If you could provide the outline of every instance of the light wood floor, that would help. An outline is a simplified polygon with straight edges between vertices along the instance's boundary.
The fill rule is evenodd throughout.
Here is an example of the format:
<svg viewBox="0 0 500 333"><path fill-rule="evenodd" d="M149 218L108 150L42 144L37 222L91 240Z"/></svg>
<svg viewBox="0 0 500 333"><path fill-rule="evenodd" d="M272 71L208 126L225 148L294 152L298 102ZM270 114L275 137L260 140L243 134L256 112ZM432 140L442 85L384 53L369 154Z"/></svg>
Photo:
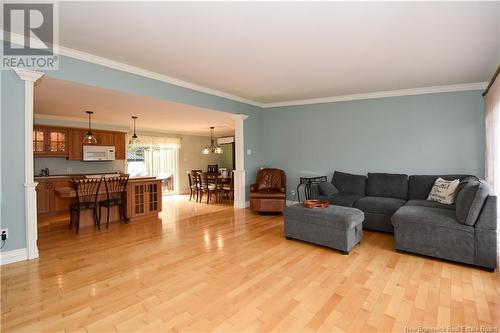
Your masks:
<svg viewBox="0 0 500 333"><path fill-rule="evenodd" d="M77 235L67 229L67 224L49 223L39 231L40 260L1 266L1 330L25 332L135 332L277 331L366 332L404 332L405 327L446 327L450 325L497 327L500 323L500 275L475 268L422 257L394 252L392 235L366 231L362 243L346 257L335 251L296 241L287 241L283 236L283 219L279 216L258 216L247 210L234 210L228 206L188 203L185 197L166 199L161 220L124 225L112 224L108 230L95 231L92 227Z"/></svg>

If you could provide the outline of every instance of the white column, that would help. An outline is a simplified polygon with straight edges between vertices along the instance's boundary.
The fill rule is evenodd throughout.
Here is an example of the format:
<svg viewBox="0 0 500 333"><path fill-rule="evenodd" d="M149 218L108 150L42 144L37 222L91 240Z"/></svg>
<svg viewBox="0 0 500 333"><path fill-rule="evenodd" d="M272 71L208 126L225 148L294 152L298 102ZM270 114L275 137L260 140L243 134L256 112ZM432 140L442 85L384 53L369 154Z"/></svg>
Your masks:
<svg viewBox="0 0 500 333"><path fill-rule="evenodd" d="M244 158L245 154L244 137L244 121L249 116L240 114L238 115L234 115L235 127L235 165L236 169L234 172L234 208L245 208L245 175Z"/></svg>
<svg viewBox="0 0 500 333"><path fill-rule="evenodd" d="M25 194L26 246L29 260L38 258L37 235L37 217L36 194L36 188L37 184L34 180L33 159L33 115L34 85L41 80L45 73L19 68L14 68L14 70L21 80L25 81L25 139L24 151L25 161L25 176L24 180Z"/></svg>

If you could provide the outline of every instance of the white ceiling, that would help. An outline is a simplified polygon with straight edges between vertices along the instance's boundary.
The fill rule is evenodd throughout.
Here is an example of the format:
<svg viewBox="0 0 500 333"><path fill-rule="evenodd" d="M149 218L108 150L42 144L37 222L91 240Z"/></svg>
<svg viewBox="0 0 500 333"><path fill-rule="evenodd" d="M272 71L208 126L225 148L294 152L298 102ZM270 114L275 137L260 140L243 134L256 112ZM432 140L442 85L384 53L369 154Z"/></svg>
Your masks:
<svg viewBox="0 0 500 333"><path fill-rule="evenodd" d="M489 81L500 60L500 2L154 2L60 2L60 45L124 63L206 87L262 103L276 102L392 90Z"/></svg>
<svg viewBox="0 0 500 333"><path fill-rule="evenodd" d="M34 109L37 116L48 116L55 119L68 120L87 120L86 110L94 111L92 118L94 122L114 126L129 128L133 126L131 116L138 116L137 125L138 130L154 132L164 132L184 134L189 134L209 136L209 126L215 126L215 132L217 136L234 134L234 120L227 113L144 97L71 82L44 77L40 84L35 87L35 96Z"/></svg>

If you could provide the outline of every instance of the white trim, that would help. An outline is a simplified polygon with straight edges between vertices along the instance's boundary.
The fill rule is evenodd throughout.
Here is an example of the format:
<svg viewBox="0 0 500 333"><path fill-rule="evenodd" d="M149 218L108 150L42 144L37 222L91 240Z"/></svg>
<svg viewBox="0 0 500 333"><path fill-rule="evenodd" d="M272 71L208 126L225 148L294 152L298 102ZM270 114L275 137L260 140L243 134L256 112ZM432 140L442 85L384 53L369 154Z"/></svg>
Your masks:
<svg viewBox="0 0 500 333"><path fill-rule="evenodd" d="M245 208L249 208L250 206L250 201L246 201L245 204Z"/></svg>
<svg viewBox="0 0 500 333"><path fill-rule="evenodd" d="M12 250L10 251L0 252L0 265L3 265L26 260L28 259L28 252L26 248L22 248L20 249Z"/></svg>
<svg viewBox="0 0 500 333"><path fill-rule="evenodd" d="M368 93L345 95L321 98L290 101L285 102L265 103L263 107L266 108L289 106L307 105L314 104L359 100L380 98L426 94L461 91L480 90L486 89L488 82L479 82L477 83L472 83L436 86L418 88L387 91L383 91Z"/></svg>
<svg viewBox="0 0 500 333"><path fill-rule="evenodd" d="M246 115L241 114L237 115L232 115L235 122L235 161L234 180L234 208L245 208L245 173L244 152L245 148L244 141L244 120L249 117Z"/></svg>
<svg viewBox="0 0 500 333"><path fill-rule="evenodd" d="M25 214L26 236L26 243L27 259L31 260L39 257L37 243L37 217L36 194L36 187L37 183L34 180L34 172L33 165L34 161L33 150L33 130L34 108L34 85L42 79L45 73L18 68L13 68L19 78L25 82L24 103L25 126L24 131L25 143L24 148L25 164L24 178L25 196Z"/></svg>
<svg viewBox="0 0 500 333"><path fill-rule="evenodd" d="M299 202L299 201L290 200L286 200L286 206L290 206L296 204L300 203Z"/></svg>
<svg viewBox="0 0 500 333"><path fill-rule="evenodd" d="M95 64L141 76L193 90L262 108L267 108L338 102L400 96L406 96L435 93L476 90L481 90L486 89L488 82L481 82L434 86L386 91L333 96L320 98L296 100L267 103L255 101L221 91L202 86L172 77L102 57L58 45L54 45L54 49L58 50L58 54ZM11 33L13 43L24 44L24 36L13 33ZM0 30L0 40L3 40L3 30Z"/></svg>

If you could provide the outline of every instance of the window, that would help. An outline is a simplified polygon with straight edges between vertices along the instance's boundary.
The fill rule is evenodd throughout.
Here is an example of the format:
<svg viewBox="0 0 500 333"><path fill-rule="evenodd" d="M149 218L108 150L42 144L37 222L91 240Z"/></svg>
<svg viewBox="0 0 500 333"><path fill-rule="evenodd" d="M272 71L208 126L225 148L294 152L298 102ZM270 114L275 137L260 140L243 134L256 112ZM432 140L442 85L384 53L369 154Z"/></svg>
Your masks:
<svg viewBox="0 0 500 333"><path fill-rule="evenodd" d="M180 140L176 138L141 136L139 138L141 142L139 145L127 145L127 172L132 176L154 176L162 180L162 190L163 194L171 194L176 193L177 189L178 169L177 171L178 159L178 151L180 147Z"/></svg>

